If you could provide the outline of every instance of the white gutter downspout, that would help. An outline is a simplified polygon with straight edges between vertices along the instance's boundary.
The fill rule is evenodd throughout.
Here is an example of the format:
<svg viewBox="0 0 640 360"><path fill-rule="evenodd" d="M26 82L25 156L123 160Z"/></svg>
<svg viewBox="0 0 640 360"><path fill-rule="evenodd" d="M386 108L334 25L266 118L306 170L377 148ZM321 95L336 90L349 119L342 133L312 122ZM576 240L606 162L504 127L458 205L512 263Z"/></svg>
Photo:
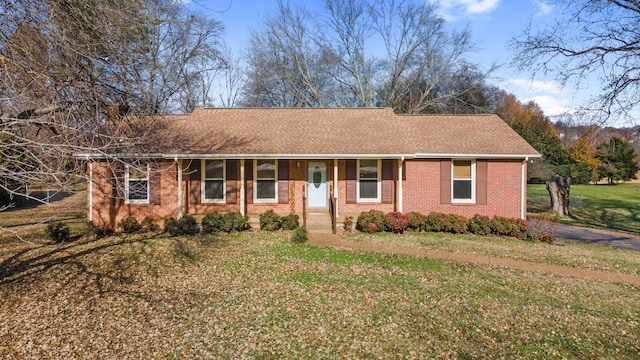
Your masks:
<svg viewBox="0 0 640 360"><path fill-rule="evenodd" d="M522 164L522 170L521 191L521 218L522 220L526 220L526 170L528 159L528 157L525 157L525 159Z"/></svg>
<svg viewBox="0 0 640 360"><path fill-rule="evenodd" d="M89 186L88 190L89 204L89 223L93 223L93 162L89 162Z"/></svg>
<svg viewBox="0 0 640 360"><path fill-rule="evenodd" d="M240 159L240 183L241 181L240 188L240 212L243 217L246 213L245 204L245 196L246 198L245 191L246 193L245 186L245 161L244 159Z"/></svg>
<svg viewBox="0 0 640 360"><path fill-rule="evenodd" d="M398 175L397 198L396 203L397 201L397 211L401 213L403 212L403 195L402 178L403 170L404 156L403 156L399 159L398 166Z"/></svg>
<svg viewBox="0 0 640 360"><path fill-rule="evenodd" d="M177 164L177 177L178 187L177 210L177 217L178 219L182 218L183 214L183 179L182 177L183 163L182 159L175 159L175 160Z"/></svg>
<svg viewBox="0 0 640 360"><path fill-rule="evenodd" d="M335 205L335 215L337 219L339 217L338 208L338 159L334 159L334 180L333 178L334 188L333 195L336 200Z"/></svg>

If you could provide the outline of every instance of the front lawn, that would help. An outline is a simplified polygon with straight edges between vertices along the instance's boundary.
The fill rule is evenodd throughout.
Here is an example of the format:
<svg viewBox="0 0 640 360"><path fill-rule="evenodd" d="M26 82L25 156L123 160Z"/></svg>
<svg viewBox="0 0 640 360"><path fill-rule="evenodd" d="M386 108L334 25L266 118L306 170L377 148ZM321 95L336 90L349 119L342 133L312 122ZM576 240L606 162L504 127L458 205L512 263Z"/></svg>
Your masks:
<svg viewBox="0 0 640 360"><path fill-rule="evenodd" d="M640 183L624 183L613 185L572 185L570 191L570 209L571 216L558 219L564 223L580 226L618 230L640 233ZM545 185L527 185L528 213L545 213L549 211L550 200Z"/></svg>
<svg viewBox="0 0 640 360"><path fill-rule="evenodd" d="M62 244L31 244L5 239L0 250L0 354L12 358L378 358L637 358L640 354L640 311L640 292L638 287L549 275L527 271L408 256L337 250L325 247L290 244L288 232L253 232L216 237L115 237ZM430 246L449 251L474 251L472 241L483 249L486 240L489 252L522 253L528 248L535 254L555 246L497 240L474 237L449 246L450 239L444 240L424 234L409 236L386 235L382 236L362 235L357 241L384 241L401 246ZM637 273L640 261L622 250L619 258L627 263L624 272ZM597 257L602 251L585 249L576 257ZM553 261L580 267L567 256Z"/></svg>

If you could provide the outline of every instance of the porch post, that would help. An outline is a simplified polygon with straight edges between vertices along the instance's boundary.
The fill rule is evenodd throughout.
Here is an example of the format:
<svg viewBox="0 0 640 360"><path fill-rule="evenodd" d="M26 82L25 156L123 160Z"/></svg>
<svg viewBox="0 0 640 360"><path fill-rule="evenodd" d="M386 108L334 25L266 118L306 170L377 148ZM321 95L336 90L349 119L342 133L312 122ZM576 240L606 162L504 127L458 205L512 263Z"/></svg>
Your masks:
<svg viewBox="0 0 640 360"><path fill-rule="evenodd" d="M338 206L339 208L338 201L338 159L334 159L334 169L333 173L334 177L333 182L333 189L334 187L333 195L336 200L335 205L335 215L337 219L339 217Z"/></svg>
<svg viewBox="0 0 640 360"><path fill-rule="evenodd" d="M403 192L402 181L403 167L404 157L401 157L398 161L398 177L397 194L396 198L397 206L397 211L401 213L403 212Z"/></svg>
<svg viewBox="0 0 640 360"><path fill-rule="evenodd" d="M182 218L183 214L183 187L182 180L183 182L182 173L183 166L182 159L176 159L177 165L177 179L178 185L177 212L177 217L178 219Z"/></svg>
<svg viewBox="0 0 640 360"><path fill-rule="evenodd" d="M245 195L246 191L245 186L245 161L244 159L240 159L240 212L243 217L246 213L246 206Z"/></svg>
<svg viewBox="0 0 640 360"><path fill-rule="evenodd" d="M88 217L89 217L88 221L91 223L93 222L93 161L89 161L89 177L88 194L89 202L88 200L89 206L89 212Z"/></svg>

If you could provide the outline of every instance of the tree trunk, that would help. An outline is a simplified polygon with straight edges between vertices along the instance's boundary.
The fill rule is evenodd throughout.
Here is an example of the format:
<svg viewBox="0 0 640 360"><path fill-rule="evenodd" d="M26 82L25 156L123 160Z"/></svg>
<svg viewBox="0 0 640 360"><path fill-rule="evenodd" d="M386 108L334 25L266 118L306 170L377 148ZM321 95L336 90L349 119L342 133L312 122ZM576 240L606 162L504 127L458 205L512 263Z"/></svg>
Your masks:
<svg viewBox="0 0 640 360"><path fill-rule="evenodd" d="M550 211L551 214L556 214L562 216L569 215L569 202L571 179L570 177L563 177L556 174L552 178L551 180L546 182L546 187L549 193L551 202Z"/></svg>

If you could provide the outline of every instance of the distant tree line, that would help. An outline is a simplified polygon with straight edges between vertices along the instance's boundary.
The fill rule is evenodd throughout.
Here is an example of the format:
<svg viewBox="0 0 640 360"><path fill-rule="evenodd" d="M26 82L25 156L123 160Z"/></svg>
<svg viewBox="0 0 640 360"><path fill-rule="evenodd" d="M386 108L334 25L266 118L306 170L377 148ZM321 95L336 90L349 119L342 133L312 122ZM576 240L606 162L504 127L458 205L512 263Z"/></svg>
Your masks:
<svg viewBox="0 0 640 360"><path fill-rule="evenodd" d="M554 126L535 102L521 103L515 96L497 88L491 95L493 111L500 115L509 125L525 139L541 154L543 158L530 161L528 168L528 178L531 183L544 183L556 174L565 177L571 177L573 184L585 184L606 179L609 184L635 179L638 172L638 155L629 139L624 139L619 132L612 129L602 129L596 125L580 126L572 126L566 121L581 115L567 115L564 123L560 124L563 131Z"/></svg>

